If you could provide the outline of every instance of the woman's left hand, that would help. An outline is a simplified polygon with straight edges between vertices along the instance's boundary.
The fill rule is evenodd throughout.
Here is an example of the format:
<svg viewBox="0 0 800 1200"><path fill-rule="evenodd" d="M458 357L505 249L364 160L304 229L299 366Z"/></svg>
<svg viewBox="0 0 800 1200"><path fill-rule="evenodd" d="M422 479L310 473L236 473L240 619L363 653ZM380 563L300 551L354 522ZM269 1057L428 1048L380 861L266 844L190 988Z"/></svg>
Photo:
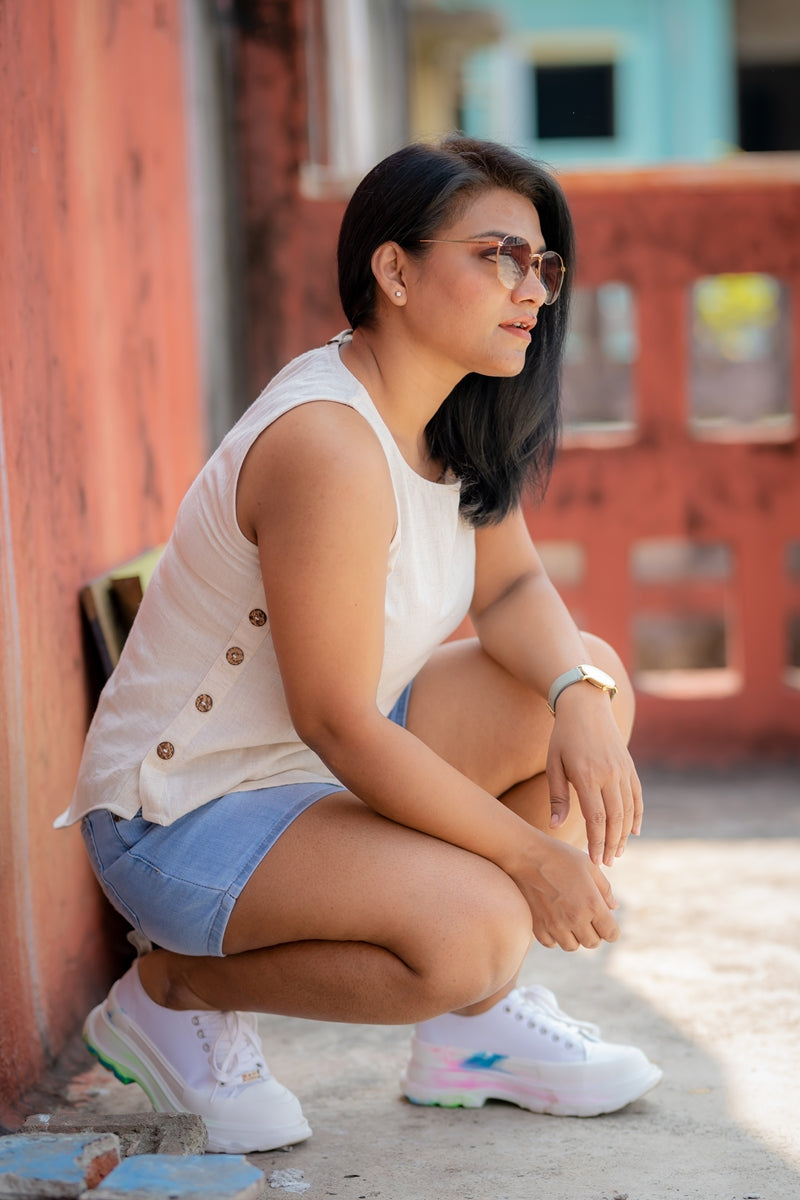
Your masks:
<svg viewBox="0 0 800 1200"><path fill-rule="evenodd" d="M609 866L623 853L628 837L640 834L643 808L641 785L631 758L614 718L608 695L587 684L578 684L564 690L558 700L555 721L548 752L547 771L551 801L551 829L564 824L570 808L569 783L575 789L586 826L589 856L594 863Z"/></svg>

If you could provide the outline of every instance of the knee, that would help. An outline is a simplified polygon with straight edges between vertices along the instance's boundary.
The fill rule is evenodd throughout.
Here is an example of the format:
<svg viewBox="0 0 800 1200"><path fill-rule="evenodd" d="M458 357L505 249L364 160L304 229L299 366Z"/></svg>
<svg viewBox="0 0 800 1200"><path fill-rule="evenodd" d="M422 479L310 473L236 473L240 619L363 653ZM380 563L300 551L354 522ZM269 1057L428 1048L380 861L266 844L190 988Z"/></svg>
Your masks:
<svg viewBox="0 0 800 1200"><path fill-rule="evenodd" d="M617 684L617 694L614 700L613 709L617 723L626 740L630 738L635 716L635 696L632 681L616 650L607 642L595 635L583 632L582 636L590 651L593 663L611 675Z"/></svg>
<svg viewBox="0 0 800 1200"><path fill-rule="evenodd" d="M483 865L462 895L456 912L450 914L446 948L436 958L428 975L425 1002L430 1004L431 1015L466 1007L496 993L515 976L530 946L532 930L530 909L518 888L502 870L486 860L477 860Z"/></svg>

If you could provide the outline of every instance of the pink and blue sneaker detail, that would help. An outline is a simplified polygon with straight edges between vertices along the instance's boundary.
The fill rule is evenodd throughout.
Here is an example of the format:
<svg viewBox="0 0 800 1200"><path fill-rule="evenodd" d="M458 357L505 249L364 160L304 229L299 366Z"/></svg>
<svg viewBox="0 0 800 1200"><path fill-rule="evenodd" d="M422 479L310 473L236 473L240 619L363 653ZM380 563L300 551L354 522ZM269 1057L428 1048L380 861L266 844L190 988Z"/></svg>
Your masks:
<svg viewBox="0 0 800 1200"><path fill-rule="evenodd" d="M474 1017L449 1013L417 1025L413 1040L411 1057L400 1084L404 1095L415 1104L454 1107L481 1107L489 1098L507 1101L534 1112L565 1116L589 1117L616 1111L644 1095L659 1083L663 1072L634 1046L602 1041L596 1025L571 1018L559 1008L552 992L541 986L515 989L491 1009Z"/></svg>

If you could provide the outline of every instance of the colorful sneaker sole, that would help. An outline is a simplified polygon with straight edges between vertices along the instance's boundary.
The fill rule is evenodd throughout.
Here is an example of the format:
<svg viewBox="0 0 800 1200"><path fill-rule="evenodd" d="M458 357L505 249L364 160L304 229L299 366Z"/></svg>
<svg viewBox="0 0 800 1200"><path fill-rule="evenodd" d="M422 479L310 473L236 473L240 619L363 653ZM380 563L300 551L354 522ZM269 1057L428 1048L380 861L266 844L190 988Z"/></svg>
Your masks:
<svg viewBox="0 0 800 1200"><path fill-rule="evenodd" d="M477 1108L492 1099L506 1101L536 1113L566 1116L589 1117L616 1111L644 1095L661 1081L662 1071L632 1047L625 1063L539 1063L497 1055L476 1055L474 1051L431 1045L414 1038L412 1042L412 1057L401 1079L401 1089L406 1098L418 1105Z"/></svg>

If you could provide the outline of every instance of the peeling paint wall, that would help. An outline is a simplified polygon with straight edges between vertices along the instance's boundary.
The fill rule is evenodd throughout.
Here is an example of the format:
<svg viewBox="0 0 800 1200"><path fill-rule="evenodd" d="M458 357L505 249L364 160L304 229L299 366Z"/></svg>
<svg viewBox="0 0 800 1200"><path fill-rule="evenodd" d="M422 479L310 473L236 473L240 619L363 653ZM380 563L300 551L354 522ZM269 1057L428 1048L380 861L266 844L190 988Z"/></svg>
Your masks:
<svg viewBox="0 0 800 1200"><path fill-rule="evenodd" d="M79 832L53 832L51 822L69 801L89 714L77 590L83 582L163 539L169 531L178 502L203 458L205 441L198 397L178 0L38 0L36 5L0 3L0 319L0 817L0 922L3 964L0 973L0 1120L13 1121L18 1099L103 990L110 969L105 910L90 875Z"/></svg>

